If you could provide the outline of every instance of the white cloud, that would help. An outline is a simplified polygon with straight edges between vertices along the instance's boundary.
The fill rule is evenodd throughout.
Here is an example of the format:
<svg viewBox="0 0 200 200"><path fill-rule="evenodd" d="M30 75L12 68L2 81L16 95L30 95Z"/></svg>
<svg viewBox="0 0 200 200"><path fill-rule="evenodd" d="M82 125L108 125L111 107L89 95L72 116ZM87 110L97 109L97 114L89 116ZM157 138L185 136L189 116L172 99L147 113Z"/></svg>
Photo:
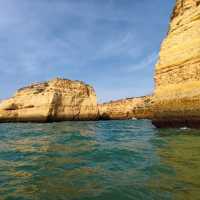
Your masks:
<svg viewBox="0 0 200 200"><path fill-rule="evenodd" d="M129 72L132 72L142 70L146 68L151 67L151 68L155 65L158 55L158 53L156 52L152 52L154 53L151 53L146 57L144 59L137 63L131 64L128 66L122 68L126 70Z"/></svg>
<svg viewBox="0 0 200 200"><path fill-rule="evenodd" d="M120 78L122 72L126 77L132 72L144 70L149 67L153 67L156 56L154 52L137 63L137 60L153 50L152 45L155 40L149 40L149 33L145 33L146 28L152 31L155 29L151 26L152 18L147 17L152 14L145 13L145 17L136 7L140 4L143 11L154 4L142 1L122 0L117 1L111 0L83 0L79 1L69 0L57 0L59 1L39 0L30 1L24 0L0 0L0 70L2 78L0 78L0 91L5 91L0 93L0 97L4 95L7 91L8 85L11 94L18 86L22 86L28 82L39 81L57 76L86 80L88 83L93 82L94 87L98 86L102 89L102 78L106 78L106 84ZM107 96L117 96L116 85L112 85ZM162 21L155 14L153 20ZM157 29L154 36L159 33ZM98 95L104 96L103 92ZM145 18L149 19L148 24ZM97 73L101 72L101 77ZM126 84L122 87L127 88Z"/></svg>

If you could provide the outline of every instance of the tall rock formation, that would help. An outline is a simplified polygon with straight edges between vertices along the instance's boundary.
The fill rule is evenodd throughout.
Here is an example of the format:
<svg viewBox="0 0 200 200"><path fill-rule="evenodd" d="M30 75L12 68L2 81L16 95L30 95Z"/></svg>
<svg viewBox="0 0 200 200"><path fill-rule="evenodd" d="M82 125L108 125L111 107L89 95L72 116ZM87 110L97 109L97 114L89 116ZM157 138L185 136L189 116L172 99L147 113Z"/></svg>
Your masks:
<svg viewBox="0 0 200 200"><path fill-rule="evenodd" d="M168 34L161 47L159 59L156 66L155 81L154 108L153 106L154 114L153 122L157 127L172 126L200 126L200 0L177 0L171 19Z"/></svg>
<svg viewBox="0 0 200 200"><path fill-rule="evenodd" d="M63 79L55 79L48 82L36 84L31 85L18 90L14 97L7 100L2 101L0 104L0 122L40 122L54 121L73 120L94 120L98 118L98 110L95 91L91 86L87 85L82 82L78 81L74 81Z"/></svg>
<svg viewBox="0 0 200 200"><path fill-rule="evenodd" d="M150 96L145 96L143 97L132 98L117 100L118 101L113 101L106 103L101 104L97 107L99 107L99 111L100 119L114 120L129 119L135 118L140 119L151 119L152 117L152 97Z"/></svg>

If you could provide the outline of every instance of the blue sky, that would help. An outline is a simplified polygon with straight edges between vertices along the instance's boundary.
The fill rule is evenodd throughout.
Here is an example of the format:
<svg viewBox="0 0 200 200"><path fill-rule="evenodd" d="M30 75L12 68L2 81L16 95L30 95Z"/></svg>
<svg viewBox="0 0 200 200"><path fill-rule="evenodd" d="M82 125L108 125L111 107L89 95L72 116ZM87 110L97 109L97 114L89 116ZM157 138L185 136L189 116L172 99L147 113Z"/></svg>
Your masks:
<svg viewBox="0 0 200 200"><path fill-rule="evenodd" d="M154 85L153 81L154 67L160 47L160 45L167 32L169 20L175 0L85 0L0 0L0 99L9 97L19 88L33 82L39 82L57 77L61 77L76 80L81 80L91 85L95 88L99 102L108 101L112 99L116 99L150 94L153 90Z"/></svg>

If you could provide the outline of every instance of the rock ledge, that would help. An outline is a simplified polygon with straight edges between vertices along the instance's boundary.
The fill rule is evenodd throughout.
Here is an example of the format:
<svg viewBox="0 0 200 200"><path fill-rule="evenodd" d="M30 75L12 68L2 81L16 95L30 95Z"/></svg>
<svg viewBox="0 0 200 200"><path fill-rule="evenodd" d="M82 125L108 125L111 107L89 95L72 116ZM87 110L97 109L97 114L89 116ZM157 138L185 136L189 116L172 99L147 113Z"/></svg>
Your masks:
<svg viewBox="0 0 200 200"><path fill-rule="evenodd" d="M0 122L47 122L52 121L75 120L94 120L98 118L98 110L95 91L92 87L80 81L73 81L65 79L56 78L50 81L41 83L33 84L29 86L19 89L13 97L0 103Z"/></svg>

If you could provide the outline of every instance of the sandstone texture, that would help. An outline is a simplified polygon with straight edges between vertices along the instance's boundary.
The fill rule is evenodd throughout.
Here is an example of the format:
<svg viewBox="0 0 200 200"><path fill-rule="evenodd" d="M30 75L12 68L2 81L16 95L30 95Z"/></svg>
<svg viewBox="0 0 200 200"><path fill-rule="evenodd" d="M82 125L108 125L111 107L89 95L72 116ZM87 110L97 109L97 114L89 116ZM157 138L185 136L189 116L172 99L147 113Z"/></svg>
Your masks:
<svg viewBox="0 0 200 200"><path fill-rule="evenodd" d="M78 81L74 81L63 79L55 79L47 82L31 85L18 90L16 94L11 98L0 102L0 122L46 122L53 121L76 120L119 119L130 119L134 118L141 119L152 119L154 125L158 127L188 126L191 127L200 127L200 0L176 0L176 4L172 14L168 33L162 44L155 72L155 88L153 96L147 96L135 98L129 98L97 105L96 95L94 89L90 86Z"/></svg>
<svg viewBox="0 0 200 200"><path fill-rule="evenodd" d="M169 30L167 36L162 44L158 61L156 65L155 80L155 89L153 101L154 101L153 108L154 111L153 122L157 127L172 126L200 126L200 0L177 0L171 19Z"/></svg>
<svg viewBox="0 0 200 200"><path fill-rule="evenodd" d="M98 110L95 91L91 86L87 85L82 82L78 81L74 81L63 79L57 79L59 78L47 82L41 83L28 86L18 90L15 95L11 98L0 102L0 122L45 122L52 121L75 120L94 120L98 118Z"/></svg>
<svg viewBox="0 0 200 200"><path fill-rule="evenodd" d="M151 111L152 105L152 97L150 96L143 96L145 97L131 98L114 101L109 102L98 105L99 109L99 111L100 119L109 120L113 120L130 119L134 118L141 119L151 119L152 117L152 109Z"/></svg>

